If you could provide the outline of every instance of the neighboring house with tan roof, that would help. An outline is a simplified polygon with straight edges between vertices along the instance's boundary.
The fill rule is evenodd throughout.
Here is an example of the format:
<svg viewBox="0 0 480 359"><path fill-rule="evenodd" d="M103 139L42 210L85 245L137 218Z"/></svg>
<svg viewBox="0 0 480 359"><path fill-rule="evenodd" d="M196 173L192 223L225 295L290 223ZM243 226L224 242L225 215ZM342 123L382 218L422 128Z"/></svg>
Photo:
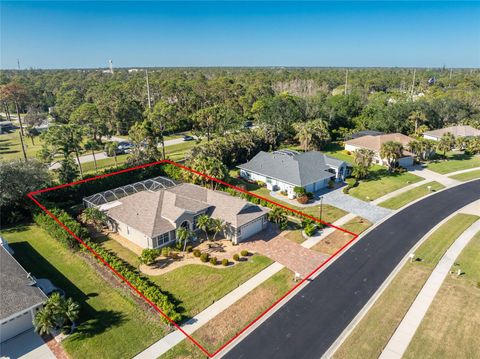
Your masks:
<svg viewBox="0 0 480 359"><path fill-rule="evenodd" d="M197 220L200 215L205 214L213 218L223 219L226 225L224 236L236 244L263 230L267 224L267 209L251 203L238 197L232 196L224 192L214 191L197 185L182 183L169 188L159 189L154 191L146 190L125 196L100 208L105 211L111 220L111 227L122 236L143 248L158 248L173 243L176 239L176 230L182 226L197 232Z"/></svg>
<svg viewBox="0 0 480 359"><path fill-rule="evenodd" d="M354 152L362 148L371 150L375 153L374 162L378 164L385 165L386 161L380 157L380 151L383 144L390 141L399 142L406 148L410 142L415 139L400 133L391 133L393 134L388 134L372 136L371 135L359 137L345 142L345 151ZM397 160L399 166L406 167L412 166L414 162L414 154L404 149L402 157Z"/></svg>
<svg viewBox="0 0 480 359"><path fill-rule="evenodd" d="M435 130L424 132L423 137L430 140L439 141L445 133L450 133L456 137L480 137L480 130L474 128L468 125L456 125L458 126L453 126Z"/></svg>

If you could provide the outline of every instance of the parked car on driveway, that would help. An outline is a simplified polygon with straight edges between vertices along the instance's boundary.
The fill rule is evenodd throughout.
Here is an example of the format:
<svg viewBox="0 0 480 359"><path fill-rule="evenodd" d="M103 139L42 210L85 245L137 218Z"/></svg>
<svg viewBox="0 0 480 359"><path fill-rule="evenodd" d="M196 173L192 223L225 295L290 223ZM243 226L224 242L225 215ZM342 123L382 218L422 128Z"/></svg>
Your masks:
<svg viewBox="0 0 480 359"><path fill-rule="evenodd" d="M187 135L183 137L183 141L190 141L194 140L194 137L189 135Z"/></svg>

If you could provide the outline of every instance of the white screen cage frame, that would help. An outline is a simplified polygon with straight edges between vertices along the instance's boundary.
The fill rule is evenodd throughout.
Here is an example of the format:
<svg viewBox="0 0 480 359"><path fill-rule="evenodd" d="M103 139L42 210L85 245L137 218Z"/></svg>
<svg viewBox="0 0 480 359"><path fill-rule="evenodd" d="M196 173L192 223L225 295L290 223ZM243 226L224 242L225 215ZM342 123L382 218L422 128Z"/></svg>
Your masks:
<svg viewBox="0 0 480 359"><path fill-rule="evenodd" d="M85 208L92 207L99 207L107 203L115 201L127 196L143 191L157 191L161 189L166 189L178 185L179 183L169 178L161 176L159 176L152 178L137 182L94 194L90 196L83 198L83 204Z"/></svg>

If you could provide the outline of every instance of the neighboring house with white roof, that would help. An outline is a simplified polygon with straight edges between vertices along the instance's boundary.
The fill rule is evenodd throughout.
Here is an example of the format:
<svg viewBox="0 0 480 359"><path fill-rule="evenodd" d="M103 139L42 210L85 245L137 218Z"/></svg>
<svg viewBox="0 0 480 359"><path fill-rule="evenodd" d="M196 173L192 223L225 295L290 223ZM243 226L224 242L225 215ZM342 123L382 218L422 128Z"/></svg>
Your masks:
<svg viewBox="0 0 480 359"><path fill-rule="evenodd" d="M453 126L435 130L424 132L423 137L427 139L435 141L439 141L445 133L450 133L456 137L480 137L480 130L479 130L467 125L456 125L458 126Z"/></svg>
<svg viewBox="0 0 480 359"><path fill-rule="evenodd" d="M200 215L205 214L213 218L222 219L226 225L224 236L236 244L263 230L266 226L268 209L253 204L241 198L232 196L224 192L211 190L197 185L182 183L168 188L141 191L124 197L99 207L111 218L111 227L124 237L142 248L159 248L170 244L176 241L176 230L182 226L197 232L197 220Z"/></svg>
<svg viewBox="0 0 480 359"><path fill-rule="evenodd" d="M354 152L361 148L371 150L375 153L374 162L381 165L386 165L386 161L380 157L380 153L382 145L387 142L392 141L400 143L406 148L410 142L415 139L400 133L393 133L391 134L377 135L375 136L369 135L356 138L345 142L345 151ZM409 167L413 165L414 161L414 154L404 149L402 157L398 159L398 165L405 167Z"/></svg>
<svg viewBox="0 0 480 359"><path fill-rule="evenodd" d="M318 151L313 151L301 153L289 150L278 150L280 151L268 152L261 151L248 162L244 164L237 166L240 170L240 176L248 180L259 181L266 183L267 188L272 191L286 191L289 198L295 198L294 187L302 187L308 192L315 192L328 186L329 181L333 181L342 182L350 173L350 166L344 161L330 157Z"/></svg>
<svg viewBox="0 0 480 359"><path fill-rule="evenodd" d="M48 297L37 286L36 279L28 274L12 255L11 250L3 240L0 246L0 343L5 341L33 328L32 321L37 311L41 309Z"/></svg>

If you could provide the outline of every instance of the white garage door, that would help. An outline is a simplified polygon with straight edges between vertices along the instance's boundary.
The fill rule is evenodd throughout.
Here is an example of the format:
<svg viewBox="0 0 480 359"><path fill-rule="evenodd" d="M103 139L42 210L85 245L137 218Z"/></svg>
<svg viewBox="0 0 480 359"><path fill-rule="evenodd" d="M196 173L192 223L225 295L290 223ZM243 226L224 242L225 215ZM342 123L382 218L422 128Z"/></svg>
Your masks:
<svg viewBox="0 0 480 359"><path fill-rule="evenodd" d="M1 324L0 329L0 342L5 341L23 332L32 328L33 326L30 311L27 311L21 315Z"/></svg>
<svg viewBox="0 0 480 359"><path fill-rule="evenodd" d="M251 222L246 225L241 227L241 239L242 241L261 231L262 229L263 217Z"/></svg>

